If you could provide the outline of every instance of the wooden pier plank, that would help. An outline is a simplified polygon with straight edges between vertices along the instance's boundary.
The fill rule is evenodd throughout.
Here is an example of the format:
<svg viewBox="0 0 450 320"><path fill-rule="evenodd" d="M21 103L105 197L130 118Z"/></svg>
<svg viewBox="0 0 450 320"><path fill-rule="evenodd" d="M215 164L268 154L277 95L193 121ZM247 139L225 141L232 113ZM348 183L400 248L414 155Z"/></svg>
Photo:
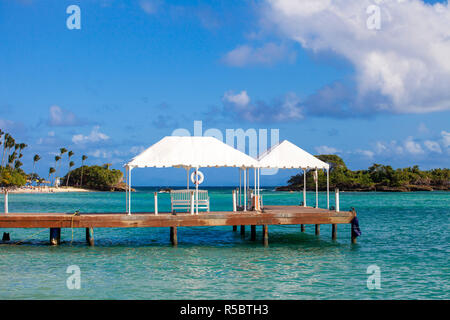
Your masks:
<svg viewBox="0 0 450 320"><path fill-rule="evenodd" d="M244 212L202 212L197 215L192 215L188 213L178 213L174 215L160 212L157 216L153 213L133 213L129 216L125 213L81 213L75 217L72 213L16 213L0 214L0 228L72 228L96 228L115 227L119 228L138 227L164 227L197 226L276 225L313 224L341 224L350 223L356 213L343 211L339 212L308 207L294 206L267 206L262 213L252 211Z"/></svg>

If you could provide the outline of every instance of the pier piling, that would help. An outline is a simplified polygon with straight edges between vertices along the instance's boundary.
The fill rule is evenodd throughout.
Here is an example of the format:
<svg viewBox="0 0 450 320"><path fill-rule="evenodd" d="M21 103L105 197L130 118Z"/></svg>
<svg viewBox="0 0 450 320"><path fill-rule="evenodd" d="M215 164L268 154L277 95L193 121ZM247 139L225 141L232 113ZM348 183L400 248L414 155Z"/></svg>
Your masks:
<svg viewBox="0 0 450 320"><path fill-rule="evenodd" d="M240 230L241 237L242 235L244 238L245 234L245 225L241 225Z"/></svg>
<svg viewBox="0 0 450 320"><path fill-rule="evenodd" d="M352 244L356 244L357 243L357 239L352 230L351 231L351 242Z"/></svg>
<svg viewBox="0 0 450 320"><path fill-rule="evenodd" d="M235 224L233 227L233 231L236 232L237 231L237 227Z"/></svg>
<svg viewBox="0 0 450 320"><path fill-rule="evenodd" d="M93 228L86 228L86 241L89 246L94 246L94 233Z"/></svg>
<svg viewBox="0 0 450 320"><path fill-rule="evenodd" d="M264 246L268 246L268 225L263 225L262 234L263 232L263 244Z"/></svg>
<svg viewBox="0 0 450 320"><path fill-rule="evenodd" d="M7 242L5 241L10 241L10 234L6 232L3 233L2 241Z"/></svg>
<svg viewBox="0 0 450 320"><path fill-rule="evenodd" d="M318 235L316 236L320 235L320 224L316 224L315 227L315 235Z"/></svg>
<svg viewBox="0 0 450 320"><path fill-rule="evenodd" d="M332 240L336 240L337 238L337 224L332 224Z"/></svg>
<svg viewBox="0 0 450 320"><path fill-rule="evenodd" d="M256 240L256 225L251 225L251 240L254 241Z"/></svg>
<svg viewBox="0 0 450 320"><path fill-rule="evenodd" d="M60 243L61 228L50 228L50 244L53 245L59 245Z"/></svg>
<svg viewBox="0 0 450 320"><path fill-rule="evenodd" d="M303 224L301 224L301 232L305 232L305 225Z"/></svg>
<svg viewBox="0 0 450 320"><path fill-rule="evenodd" d="M172 245L177 246L178 241L177 240L177 227L170 227L170 238Z"/></svg>

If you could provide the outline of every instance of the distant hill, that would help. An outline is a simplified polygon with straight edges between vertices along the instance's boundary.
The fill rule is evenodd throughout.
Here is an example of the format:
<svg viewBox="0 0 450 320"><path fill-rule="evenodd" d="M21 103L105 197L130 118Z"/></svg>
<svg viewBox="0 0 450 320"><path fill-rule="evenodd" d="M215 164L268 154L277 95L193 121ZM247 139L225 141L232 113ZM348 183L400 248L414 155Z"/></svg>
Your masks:
<svg viewBox="0 0 450 320"><path fill-rule="evenodd" d="M347 168L342 158L336 155L318 155L316 157L330 164L330 189L338 188L343 191L385 191L398 192L417 191L450 190L450 169L435 169L424 171L420 170L418 166L395 169L388 165L374 164L366 170L361 170L353 171ZM277 190L282 191L303 190L303 172L291 177L288 182L288 186L278 187ZM318 171L318 182L319 190L326 190L326 172ZM311 190L315 190L315 182L312 173L307 173L307 189Z"/></svg>
<svg viewBox="0 0 450 320"><path fill-rule="evenodd" d="M125 191L127 186L123 181L122 183L123 175L122 171L114 169L109 169L108 165L101 166L96 165L92 166L83 166L70 171L62 180L62 185L66 185L69 178L68 185L71 186L103 191Z"/></svg>

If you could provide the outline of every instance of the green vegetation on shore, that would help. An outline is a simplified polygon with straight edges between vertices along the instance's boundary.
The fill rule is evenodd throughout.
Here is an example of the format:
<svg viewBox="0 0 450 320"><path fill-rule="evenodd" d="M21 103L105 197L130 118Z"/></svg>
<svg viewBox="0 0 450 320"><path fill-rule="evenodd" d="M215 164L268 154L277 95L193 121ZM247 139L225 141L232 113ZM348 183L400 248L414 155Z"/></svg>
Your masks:
<svg viewBox="0 0 450 320"><path fill-rule="evenodd" d="M395 169L388 165L374 164L366 170L359 170L353 171L347 168L343 160L338 155L319 155L318 158L330 164L330 189L338 188L344 191L395 191L399 192L406 191L421 191L444 190L450 190L450 169L435 169L423 171L417 166ZM277 190L303 190L303 172L291 177L288 182L288 186L278 187ZM319 190L326 190L326 173L320 170L318 173L318 182ZM315 183L313 173L307 173L307 189L311 190L315 190Z"/></svg>
<svg viewBox="0 0 450 320"><path fill-rule="evenodd" d="M110 169L111 164L105 164L102 166L85 166L84 164L88 157L82 154L81 161L82 166L72 171L75 163L72 159L74 152L63 147L59 149L59 153L55 157L55 162L54 167L50 167L48 171L48 181L40 177L35 171L36 165L42 158L37 154L32 158L33 165L32 174L26 174L21 168L23 164L20 160L23 156L22 151L28 146L23 143L16 143L15 139L9 134L4 132L0 128L0 146L3 146L0 168L0 186L6 189L12 189L35 183L38 185L45 184L57 186L58 171L63 170L62 161L65 154L67 154L68 171L64 178L61 178L60 185L70 186L104 191L126 191L126 184L122 182L123 174L120 170Z"/></svg>
<svg viewBox="0 0 450 320"><path fill-rule="evenodd" d="M3 149L0 167L0 186L6 188L13 188L20 187L25 185L27 181L27 176L21 168L23 164L20 160L23 156L22 151L28 146L24 143L16 143L15 139L9 134L4 132L0 129L0 146L3 145ZM4 140L1 140L2 136Z"/></svg>
<svg viewBox="0 0 450 320"><path fill-rule="evenodd" d="M114 169L109 169L110 164L106 164L102 166L93 165L95 166L82 166L68 172L62 180L62 184L65 185L97 190L106 191L124 191L126 186L122 181L123 175L122 171Z"/></svg>

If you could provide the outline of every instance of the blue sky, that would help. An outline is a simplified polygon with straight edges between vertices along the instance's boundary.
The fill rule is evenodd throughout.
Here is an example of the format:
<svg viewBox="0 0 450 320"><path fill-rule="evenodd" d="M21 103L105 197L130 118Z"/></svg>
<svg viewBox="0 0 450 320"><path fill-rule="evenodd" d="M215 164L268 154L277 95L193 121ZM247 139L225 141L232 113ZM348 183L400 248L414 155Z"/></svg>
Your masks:
<svg viewBox="0 0 450 320"><path fill-rule="evenodd" d="M56 153L62 146L74 151L77 166L83 153L89 156L88 164L112 163L117 169L137 153L178 128L193 130L193 120L203 121L203 129L279 129L280 140L287 139L314 154L335 153L341 156L352 170L366 168L373 163L386 163L398 167L418 165L423 168L448 167L450 132L449 122L450 108L450 9L446 1L359 1L352 3L343 0L263 1L119 1L115 0L57 1L0 1L0 128L29 145L24 156L25 170L31 170L31 159L36 152L43 158L38 165L38 172L45 177ZM183 184L185 175L178 170L136 170L134 182L139 185ZM205 170L207 185L226 185L235 182L237 172L230 169ZM81 8L81 30L68 30L66 8L73 3ZM375 4L380 10L380 29L373 30L366 26L367 8ZM286 171L261 179L264 184L283 184L294 171Z"/></svg>

